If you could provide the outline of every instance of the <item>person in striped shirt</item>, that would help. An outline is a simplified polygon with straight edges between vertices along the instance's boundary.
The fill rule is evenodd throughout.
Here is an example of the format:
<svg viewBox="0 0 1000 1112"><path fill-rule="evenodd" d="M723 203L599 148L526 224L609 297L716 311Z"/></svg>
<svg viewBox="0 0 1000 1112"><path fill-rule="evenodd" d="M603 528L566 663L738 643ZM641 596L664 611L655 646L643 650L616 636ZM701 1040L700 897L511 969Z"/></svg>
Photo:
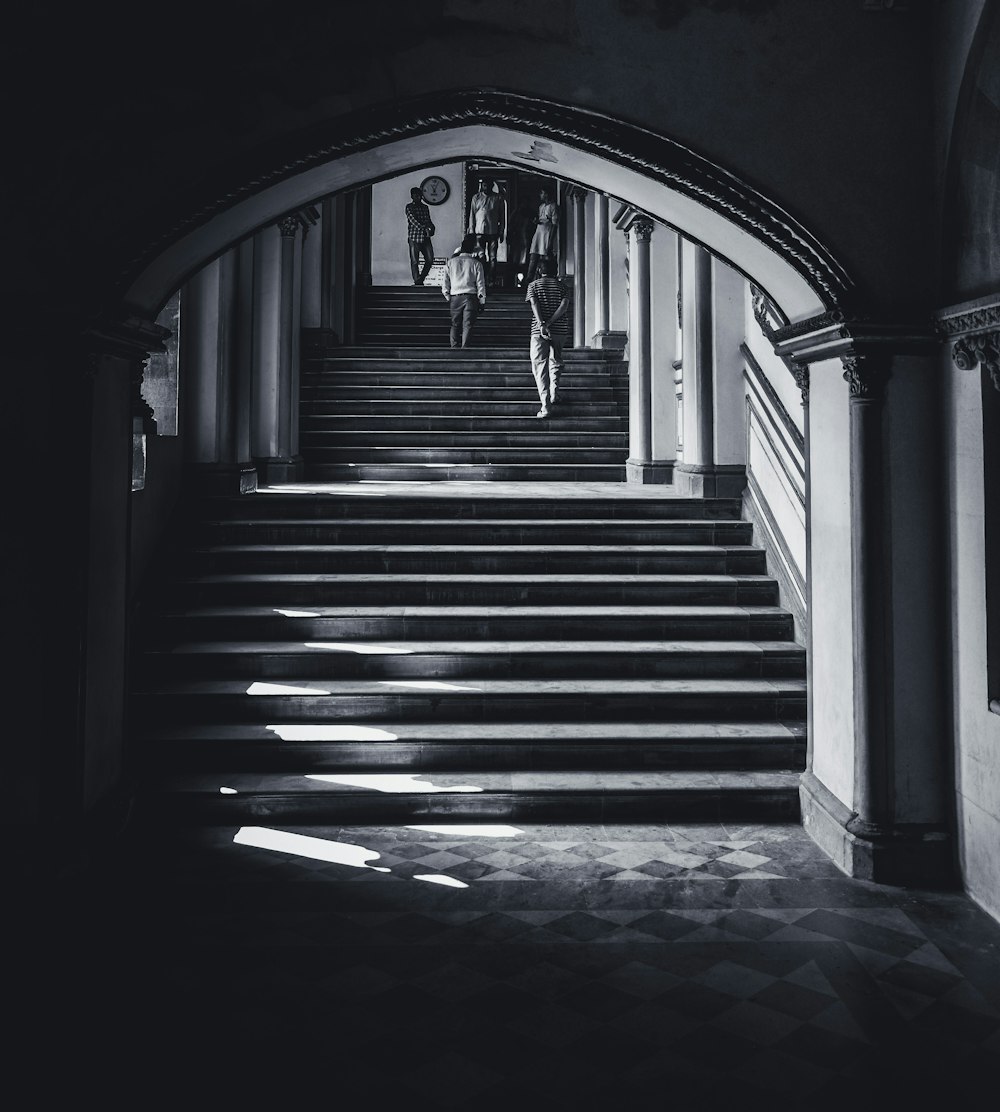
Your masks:
<svg viewBox="0 0 1000 1112"><path fill-rule="evenodd" d="M562 368L562 350L568 334L568 290L554 274L554 261L544 256L538 260L538 277L527 286L526 299L531 305L530 351L532 370L542 406L535 417L547 419L557 400L558 378Z"/></svg>

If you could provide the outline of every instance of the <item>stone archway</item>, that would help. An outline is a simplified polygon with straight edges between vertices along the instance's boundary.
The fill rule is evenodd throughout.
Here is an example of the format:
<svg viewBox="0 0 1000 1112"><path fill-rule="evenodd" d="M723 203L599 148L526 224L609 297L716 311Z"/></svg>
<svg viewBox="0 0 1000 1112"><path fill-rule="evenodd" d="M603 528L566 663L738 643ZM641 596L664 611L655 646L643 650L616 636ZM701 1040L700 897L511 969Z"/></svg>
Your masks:
<svg viewBox="0 0 1000 1112"><path fill-rule="evenodd" d="M200 266L261 225L328 194L370 183L414 167L481 157L498 157L529 169L539 165L573 183L598 183L682 232L754 280L791 323L850 305L855 283L827 249L785 211L730 173L668 138L589 111L507 92L462 91L421 98L344 117L306 153L226 195L146 244L121 277L121 296L128 313L153 318L166 298Z"/></svg>

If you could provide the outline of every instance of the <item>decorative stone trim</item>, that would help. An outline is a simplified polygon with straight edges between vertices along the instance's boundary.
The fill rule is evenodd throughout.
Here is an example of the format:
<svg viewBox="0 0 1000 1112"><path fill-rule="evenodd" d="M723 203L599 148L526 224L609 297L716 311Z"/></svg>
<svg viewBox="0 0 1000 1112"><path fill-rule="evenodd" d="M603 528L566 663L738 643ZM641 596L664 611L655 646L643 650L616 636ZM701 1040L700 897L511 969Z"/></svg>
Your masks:
<svg viewBox="0 0 1000 1112"><path fill-rule="evenodd" d="M291 238L295 236L301 223L299 216L296 214L281 218L277 223L281 236L287 238Z"/></svg>
<svg viewBox="0 0 1000 1112"><path fill-rule="evenodd" d="M971 370L981 365L989 375L994 388L1000 391L1000 295L943 311L938 315L937 328L943 336L956 339L951 352L953 361L960 370Z"/></svg>
<svg viewBox="0 0 1000 1112"><path fill-rule="evenodd" d="M511 92L475 89L434 93L404 101L395 100L342 116L327 127L311 149L279 166L242 168L239 180L217 185L215 197L190 198L188 215L150 243L128 264L120 278L125 290L137 273L169 244L226 209L271 186L331 160L410 137L474 125L508 127L614 161L666 186L722 215L789 262L819 293L826 305L837 306L850 300L856 283L828 249L782 209L728 171L666 136L594 111ZM289 139L288 154L295 149Z"/></svg>

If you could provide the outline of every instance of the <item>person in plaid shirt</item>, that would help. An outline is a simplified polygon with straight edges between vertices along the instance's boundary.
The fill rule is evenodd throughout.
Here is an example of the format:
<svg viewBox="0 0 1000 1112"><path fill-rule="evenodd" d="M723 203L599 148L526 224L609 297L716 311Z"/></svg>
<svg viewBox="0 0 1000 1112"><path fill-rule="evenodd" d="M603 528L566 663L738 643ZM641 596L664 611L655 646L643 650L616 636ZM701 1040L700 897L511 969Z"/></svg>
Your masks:
<svg viewBox="0 0 1000 1112"><path fill-rule="evenodd" d="M404 207L408 226L408 242L410 266L414 285L422 285L434 262L434 257L431 239L435 231L427 205L423 202L420 189L415 187L410 190L411 202ZM421 256L423 260L423 268L420 267Z"/></svg>

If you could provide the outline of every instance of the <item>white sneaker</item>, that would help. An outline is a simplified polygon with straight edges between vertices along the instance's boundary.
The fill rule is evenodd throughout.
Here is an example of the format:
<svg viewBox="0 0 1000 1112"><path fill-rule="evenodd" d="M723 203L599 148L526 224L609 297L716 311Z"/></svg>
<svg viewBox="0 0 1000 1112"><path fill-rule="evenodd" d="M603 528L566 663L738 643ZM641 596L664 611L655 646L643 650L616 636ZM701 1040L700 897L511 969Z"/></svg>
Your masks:
<svg viewBox="0 0 1000 1112"><path fill-rule="evenodd" d="M536 414L536 418L548 418L550 415L549 409L543 406Z"/></svg>

